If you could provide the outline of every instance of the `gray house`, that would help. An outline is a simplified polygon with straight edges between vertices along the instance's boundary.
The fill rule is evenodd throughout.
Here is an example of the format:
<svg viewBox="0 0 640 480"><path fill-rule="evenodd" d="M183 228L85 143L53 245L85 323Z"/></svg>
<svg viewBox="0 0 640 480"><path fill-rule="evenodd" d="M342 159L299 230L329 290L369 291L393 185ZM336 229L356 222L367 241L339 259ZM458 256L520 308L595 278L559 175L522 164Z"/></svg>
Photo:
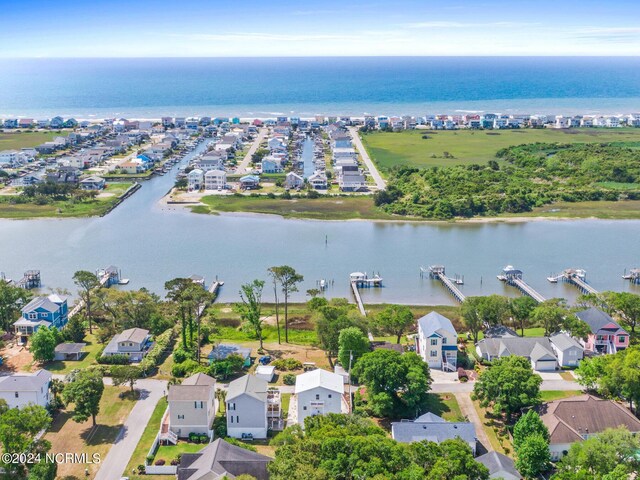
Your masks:
<svg viewBox="0 0 640 480"><path fill-rule="evenodd" d="M485 466L489 471L489 478L493 479L512 480L521 480L522 476L516 468L514 460L500 453L493 451L487 453L476 458L477 461Z"/></svg>
<svg viewBox="0 0 640 480"><path fill-rule="evenodd" d="M565 333L556 333L550 337L550 341L557 356L559 365L569 367L578 366L583 357L584 349L580 343L572 337Z"/></svg>
<svg viewBox="0 0 640 480"><path fill-rule="evenodd" d="M161 429L161 435L165 440L173 441L172 435L168 434L170 430L177 437L187 437L191 433L206 434L211 436L213 423L217 409L217 402L215 396L215 379L203 373L197 373L187 378L179 385L173 385L169 386L168 403L168 412L163 419Z"/></svg>
<svg viewBox="0 0 640 480"><path fill-rule="evenodd" d="M267 381L254 375L246 375L229 383L226 399L227 425L227 432L230 437L239 438L266 438L271 419L280 420L280 392L275 389L269 390Z"/></svg>
<svg viewBox="0 0 640 480"><path fill-rule="evenodd" d="M515 355L527 358L531 363L534 370L541 371L552 371L557 369L558 363L552 344L548 337L513 337L510 336L501 338L486 338L479 341L476 345L476 351L479 356L486 360L490 361L510 355Z"/></svg>
<svg viewBox="0 0 640 480"><path fill-rule="evenodd" d="M128 355L131 362L138 362L142 360L153 344L148 330L139 328L126 329L121 333L114 336L104 350L102 355L106 356L119 355Z"/></svg>
<svg viewBox="0 0 640 480"><path fill-rule="evenodd" d="M442 418L432 413L426 413L414 420L404 420L392 423L392 438L397 441L403 443L419 442L425 440L440 443L446 440L451 439L459 438L468 444L475 457L477 440L475 428L471 422L448 422Z"/></svg>
<svg viewBox="0 0 640 480"><path fill-rule="evenodd" d="M232 479L244 474L253 476L258 480L268 480L269 476L267 468L271 458L228 443L221 439L217 439L205 447L198 453L186 453L182 454L177 470L177 480L220 480L224 478Z"/></svg>

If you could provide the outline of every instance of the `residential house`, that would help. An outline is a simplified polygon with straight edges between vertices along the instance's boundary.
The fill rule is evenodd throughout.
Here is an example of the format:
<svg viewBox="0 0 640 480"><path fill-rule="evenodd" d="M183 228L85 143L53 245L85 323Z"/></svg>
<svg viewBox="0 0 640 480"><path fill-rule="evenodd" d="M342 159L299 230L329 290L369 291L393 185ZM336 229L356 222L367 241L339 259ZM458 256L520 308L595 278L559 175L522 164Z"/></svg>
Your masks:
<svg viewBox="0 0 640 480"><path fill-rule="evenodd" d="M261 162L261 169L262 173L278 173L282 172L281 159L270 155L263 158Z"/></svg>
<svg viewBox="0 0 640 480"><path fill-rule="evenodd" d="M29 157L22 152L15 150L4 150L0 152L0 166L3 167L15 168L27 162Z"/></svg>
<svg viewBox="0 0 640 480"><path fill-rule="evenodd" d="M204 175L204 190L221 190L227 188L226 176L226 172L222 170L215 169L207 171Z"/></svg>
<svg viewBox="0 0 640 480"><path fill-rule="evenodd" d="M409 443L423 441L431 441L437 443L452 439L459 438L469 445L475 457L477 442L475 427L471 422L448 422L442 418L432 413L426 413L414 420L403 420L399 422L392 422L391 429L392 438L397 441L403 443Z"/></svg>
<svg viewBox="0 0 640 480"><path fill-rule="evenodd" d="M80 188L84 190L101 190L105 188L105 179L101 177L95 176L89 176L79 182Z"/></svg>
<svg viewBox="0 0 640 480"><path fill-rule="evenodd" d="M168 401L168 415L163 421L161 429L161 435L170 431L178 438L188 437L190 433L205 434L211 437L213 433L213 423L218 407L215 393L216 389L216 379L202 373L197 373L185 379L182 384L169 386Z"/></svg>
<svg viewBox="0 0 640 480"><path fill-rule="evenodd" d="M255 175L247 175L240 178L239 182L240 188L244 190L248 190L257 189L259 186L260 178Z"/></svg>
<svg viewBox="0 0 640 480"><path fill-rule="evenodd" d="M270 390L266 380L255 375L246 375L229 383L226 398L227 432L229 436L242 439L249 439L253 438L262 439L267 438L267 433L270 427L270 419L280 420L280 392L276 389Z"/></svg>
<svg viewBox="0 0 640 480"><path fill-rule="evenodd" d="M188 191L197 191L204 187L204 172L200 169L197 168L190 171L187 175Z"/></svg>
<svg viewBox="0 0 640 480"><path fill-rule="evenodd" d="M629 334L609 315L603 311L594 307L578 312L575 314L578 319L586 323L589 327L591 332L588 336L586 341L580 340L585 350L592 353L615 353L619 350L627 348L629 344Z"/></svg>
<svg viewBox="0 0 640 480"><path fill-rule="evenodd" d="M50 399L49 390L52 379L52 374L46 370L39 370L33 373L20 373L4 376L0 376L0 399L5 400L9 408L22 408L28 405L36 405L46 407L49 403Z"/></svg>
<svg viewBox="0 0 640 480"><path fill-rule="evenodd" d="M271 365L257 365L255 373L256 377L266 380L268 382L272 382L274 378L275 374L275 366Z"/></svg>
<svg viewBox="0 0 640 480"><path fill-rule="evenodd" d="M527 358L531 363L533 369L537 371L555 371L558 367L558 360L549 337L518 337L504 336L506 337L485 338L479 341L476 345L476 351L479 356L488 361L492 361L496 359L511 355L515 355Z"/></svg>
<svg viewBox="0 0 640 480"><path fill-rule="evenodd" d="M565 333L556 333L550 337L551 345L558 359L559 366L564 367L574 367L578 366L583 357L584 352L584 348L576 339Z"/></svg>
<svg viewBox="0 0 640 480"><path fill-rule="evenodd" d="M148 330L140 328L132 328L123 331L123 332L114 336L105 348L102 354L103 356L122 355L127 355L132 362L139 362L146 355L153 344Z"/></svg>
<svg viewBox="0 0 640 480"><path fill-rule="evenodd" d="M52 294L47 296L37 296L21 309L21 318L13 324L17 336L20 336L19 343L26 343L27 337L35 332L41 326L53 327L60 329L64 327L68 320L68 309L67 298L56 294Z"/></svg>
<svg viewBox="0 0 640 480"><path fill-rule="evenodd" d="M269 480L269 475L267 467L272 458L229 443L220 438L205 447L197 453L183 453L180 458L180 462L177 468L177 480L219 480L236 478L241 475L248 475L258 480Z"/></svg>
<svg viewBox="0 0 640 480"><path fill-rule="evenodd" d="M549 447L552 460L557 460L567 453L572 444L589 438L611 428L623 427L634 434L640 433L640 420L622 405L614 401L601 399L588 395L582 395L544 403L540 408L541 419L547 428L550 436Z"/></svg>
<svg viewBox="0 0 640 480"><path fill-rule="evenodd" d="M304 427L304 419L310 416L327 414L328 413L348 413L348 407L343 400L344 390L344 385L342 376L322 369L317 369L296 376L295 392L297 404L297 420L300 425Z"/></svg>
<svg viewBox="0 0 640 480"><path fill-rule="evenodd" d="M452 371L457 368L457 333L453 325L449 319L436 312L431 312L418 320L418 333L416 337L416 351L429 366L431 368L451 370Z"/></svg>
<svg viewBox="0 0 640 480"><path fill-rule="evenodd" d="M207 358L211 361L223 360L232 355L238 355L244 359L244 366L247 367L251 366L251 348L241 346L234 344L225 344L221 343L213 347Z"/></svg>
<svg viewBox="0 0 640 480"><path fill-rule="evenodd" d="M304 186L304 178L294 172L287 172L285 179L285 187L289 189L296 189L300 188Z"/></svg>
<svg viewBox="0 0 640 480"><path fill-rule="evenodd" d="M339 177L338 181L340 190L343 191L353 191L351 192L366 191L367 189L366 182L365 178L363 174L359 172L343 172Z"/></svg>
<svg viewBox="0 0 640 480"><path fill-rule="evenodd" d="M80 343L64 342L57 345L54 350L54 360L60 361L75 360L80 360L85 352L83 350L87 343Z"/></svg>
<svg viewBox="0 0 640 480"><path fill-rule="evenodd" d="M308 181L311 186L315 189L320 190L326 190L328 185L328 181L326 173L323 171L317 171L309 177Z"/></svg>
<svg viewBox="0 0 640 480"><path fill-rule="evenodd" d="M476 461L485 466L489 471L489 479L514 480L520 480L523 478L519 471L515 468L515 463L513 459L495 451L490 451L476 458Z"/></svg>

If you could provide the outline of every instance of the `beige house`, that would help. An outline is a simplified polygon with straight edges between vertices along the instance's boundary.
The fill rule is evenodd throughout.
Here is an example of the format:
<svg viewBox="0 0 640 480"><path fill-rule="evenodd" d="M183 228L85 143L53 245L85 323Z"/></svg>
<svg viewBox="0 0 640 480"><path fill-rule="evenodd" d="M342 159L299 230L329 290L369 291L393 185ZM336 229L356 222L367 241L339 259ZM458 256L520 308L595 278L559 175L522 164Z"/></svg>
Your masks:
<svg viewBox="0 0 640 480"><path fill-rule="evenodd" d="M174 443L177 438L188 437L189 433L205 434L211 436L213 432L212 427L218 405L215 396L215 379L205 374L199 373L186 378L181 385L173 385L169 386L168 403L168 408L163 418L160 435L162 440L168 440Z"/></svg>
<svg viewBox="0 0 640 480"><path fill-rule="evenodd" d="M121 333L114 336L104 350L102 356L122 355L127 355L133 363L141 361L153 344L148 330L139 328L126 329Z"/></svg>

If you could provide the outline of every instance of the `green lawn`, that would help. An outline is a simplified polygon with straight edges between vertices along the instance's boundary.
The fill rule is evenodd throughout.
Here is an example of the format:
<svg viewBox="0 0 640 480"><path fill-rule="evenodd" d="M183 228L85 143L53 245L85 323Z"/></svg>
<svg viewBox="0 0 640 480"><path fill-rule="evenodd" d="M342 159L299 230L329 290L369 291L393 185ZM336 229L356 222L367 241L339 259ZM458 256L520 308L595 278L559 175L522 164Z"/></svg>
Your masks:
<svg viewBox="0 0 640 480"><path fill-rule="evenodd" d="M67 136L68 132L46 131L22 132L16 131L14 132L0 132L0 151L3 150L19 149L33 147L52 140L56 137L61 136Z"/></svg>
<svg viewBox="0 0 640 480"><path fill-rule="evenodd" d="M448 421L460 421L463 417L458 403L454 395L450 393L438 393L440 394L430 393L428 397L427 411L435 414L443 418Z"/></svg>
<svg viewBox="0 0 640 480"><path fill-rule="evenodd" d="M594 201L573 203L569 202L560 202L533 209L531 212L514 214L503 214L502 218L517 217L525 218L530 217L564 218L589 218L612 219L640 219L640 200L625 200L621 201Z"/></svg>
<svg viewBox="0 0 640 480"><path fill-rule="evenodd" d="M151 446L160 427L160 423L163 415L168 405L166 396L158 402L150 419L146 427L126 469L123 473L124 476L129 475L131 480L143 480L149 477L132 474L132 470L138 467L138 465L145 464L147 454ZM167 476L167 478L175 478L172 476ZM157 477L158 479L163 477Z"/></svg>
<svg viewBox="0 0 640 480"><path fill-rule="evenodd" d="M281 410L284 417L287 418L289 410L291 395L290 393L285 393L281 394Z"/></svg>
<svg viewBox="0 0 640 480"><path fill-rule="evenodd" d="M369 154L382 171L397 165L405 165L417 167L445 166L474 163L483 163L495 158L496 152L503 148L515 145L540 142L549 143L574 143L615 142L636 147L640 141L640 129L627 128L617 129L569 129L565 130L547 129L492 130L470 130L448 131L414 130L393 133L385 132L373 132L362 135L363 142ZM452 158L445 158L444 152L448 152ZM423 134L429 138L423 139Z"/></svg>
<svg viewBox="0 0 640 480"><path fill-rule="evenodd" d="M272 199L264 197L211 195L203 197L201 201L206 205L194 207L193 212L198 213L227 212L244 212L279 215L288 218L302 218L324 220L338 220L361 219L384 220L399 219L403 218L384 213L374 206L373 199L369 196L355 196L323 197L315 199L295 199L287 200L276 198Z"/></svg>
<svg viewBox="0 0 640 480"><path fill-rule="evenodd" d="M541 400L544 402L548 402L556 400L563 399L580 395L584 393L581 391L541 391Z"/></svg>
<svg viewBox="0 0 640 480"><path fill-rule="evenodd" d="M50 371L57 374L66 374L75 369L84 369L91 365L97 364L96 359L96 354L102 345L98 343L94 335L87 334L83 342L88 344L84 349L86 353L80 361L55 361L47 363L45 368Z"/></svg>
<svg viewBox="0 0 640 480"><path fill-rule="evenodd" d="M44 205L37 205L32 203L20 204L11 204L12 197L8 196L0 197L0 218L11 218L15 219L41 217L55 217L59 218L68 217L78 217L97 216L105 213L117 200L119 195L125 192L133 183L110 183L100 195L105 195L96 199L81 202L63 201L56 201L50 204Z"/></svg>
<svg viewBox="0 0 640 480"><path fill-rule="evenodd" d="M203 449L207 444L202 444L190 443L185 441L179 440L177 445L166 445L159 446L154 459L154 462L161 459L165 459L167 465L180 454L185 453L196 453Z"/></svg>

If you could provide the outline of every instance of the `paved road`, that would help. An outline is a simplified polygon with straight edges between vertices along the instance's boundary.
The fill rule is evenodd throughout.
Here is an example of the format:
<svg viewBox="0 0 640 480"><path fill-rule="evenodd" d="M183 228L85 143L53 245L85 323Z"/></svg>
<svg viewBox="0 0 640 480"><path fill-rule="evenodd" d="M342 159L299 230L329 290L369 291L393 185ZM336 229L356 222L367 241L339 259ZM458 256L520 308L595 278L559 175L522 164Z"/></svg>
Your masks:
<svg viewBox="0 0 640 480"><path fill-rule="evenodd" d="M386 189L386 181L383 179L375 165L368 155L360 138L356 127L348 127L350 133L354 142L356 148L360 154L365 164L376 184L378 190L382 190Z"/></svg>
<svg viewBox="0 0 640 480"><path fill-rule="evenodd" d="M478 454L482 454L491 450L490 442L487 436L480 418L473 404L469 393L455 393L454 395L463 415L474 425L478 442L483 445L482 447L478 446Z"/></svg>
<svg viewBox="0 0 640 480"><path fill-rule="evenodd" d="M135 387L141 392L141 398L134 406L106 457L102 459L101 466L94 480L119 480L126 468L128 463L157 404L167 390L167 381L148 379L137 380Z"/></svg>
<svg viewBox="0 0 640 480"><path fill-rule="evenodd" d="M256 151L259 147L262 141L266 135L268 130L267 128L261 128L258 133L258 135L247 153L244 158L236 168L236 172L243 175L246 174L249 165L251 161L252 156Z"/></svg>
<svg viewBox="0 0 640 480"><path fill-rule="evenodd" d="M434 382L431 387L430 391L436 393L469 393L473 391L474 382L461 383L459 382ZM541 387L541 391L555 391L557 390L572 391L582 390L584 388L575 382L564 380L543 380Z"/></svg>

